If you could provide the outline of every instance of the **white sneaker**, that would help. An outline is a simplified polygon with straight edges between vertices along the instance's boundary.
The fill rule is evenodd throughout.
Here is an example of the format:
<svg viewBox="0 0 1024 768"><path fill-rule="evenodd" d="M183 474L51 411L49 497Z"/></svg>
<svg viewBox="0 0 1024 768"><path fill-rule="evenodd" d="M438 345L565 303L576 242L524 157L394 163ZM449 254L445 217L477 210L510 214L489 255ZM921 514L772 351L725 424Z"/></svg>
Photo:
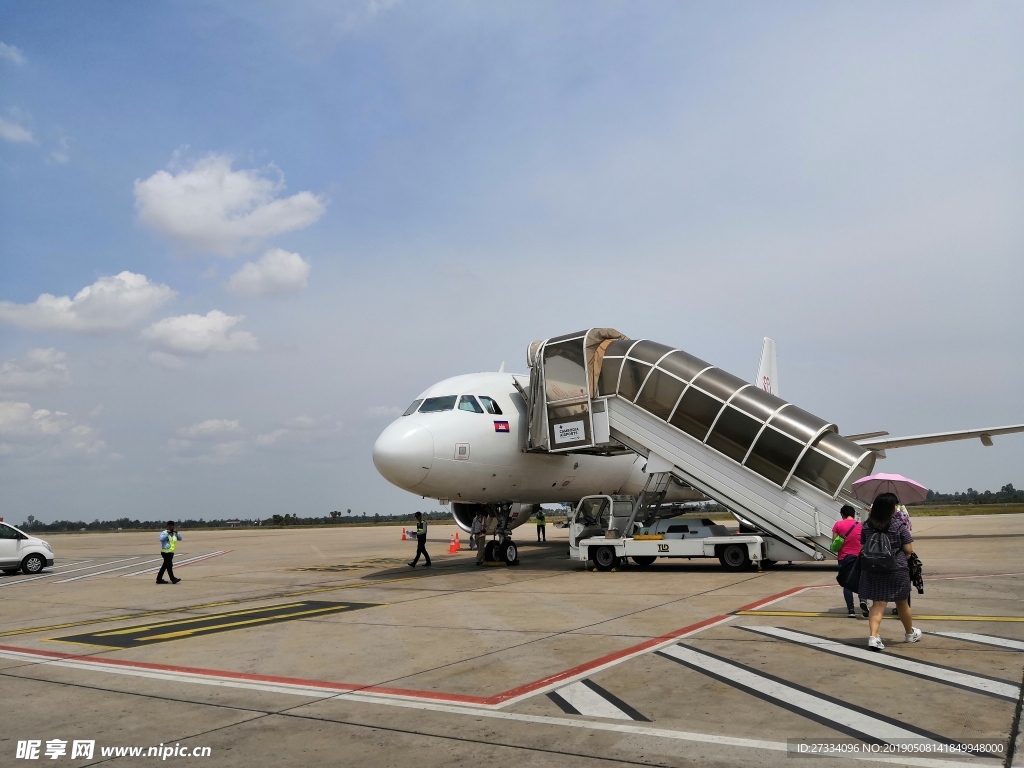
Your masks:
<svg viewBox="0 0 1024 768"><path fill-rule="evenodd" d="M876 651L883 651L885 647L880 637L874 636L869 636L868 643L869 649Z"/></svg>
<svg viewBox="0 0 1024 768"><path fill-rule="evenodd" d="M922 631L916 628L912 628L911 632L905 634L905 641L908 643L913 643L918 642L922 635Z"/></svg>

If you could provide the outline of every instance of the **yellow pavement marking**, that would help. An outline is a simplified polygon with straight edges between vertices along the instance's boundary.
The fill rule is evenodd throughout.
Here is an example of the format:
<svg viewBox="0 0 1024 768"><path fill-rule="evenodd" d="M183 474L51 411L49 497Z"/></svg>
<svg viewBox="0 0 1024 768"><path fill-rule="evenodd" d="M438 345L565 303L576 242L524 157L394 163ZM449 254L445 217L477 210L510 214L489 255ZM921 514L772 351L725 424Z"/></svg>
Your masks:
<svg viewBox="0 0 1024 768"><path fill-rule="evenodd" d="M914 620L959 621L1004 622L1024 622L1024 616L980 616L958 615L931 615L914 613ZM846 618L846 614L833 612L785 611L751 610L735 611L733 615L768 616ZM898 619L898 617L885 614L884 619Z"/></svg>
<svg viewBox="0 0 1024 768"><path fill-rule="evenodd" d="M91 624L129 620L148 617L148 616L161 615L233 604L241 601L233 601L216 602L173 609L156 610L110 617L84 620L59 624L0 632L0 637L10 636L91 625Z"/></svg>
<svg viewBox="0 0 1024 768"><path fill-rule="evenodd" d="M311 589L275 595L258 596L166 609L157 610L100 618L0 632L0 638L5 637L86 626L93 624L132 620L152 616L186 612L208 608L265 600L271 600L346 589L363 588L421 578L420 576L409 576L366 583L349 584Z"/></svg>
<svg viewBox="0 0 1024 768"><path fill-rule="evenodd" d="M322 613L337 612L343 610L338 607L330 607L292 613L277 614L273 616L195 628L157 635L150 635L137 638L140 643L188 636L194 634L213 630L220 631L232 627L237 627L255 623L267 623L293 619L304 616Z"/></svg>
<svg viewBox="0 0 1024 768"><path fill-rule="evenodd" d="M96 637L103 637L127 634L169 626L176 626L192 622L200 622L207 621L213 618L228 617L293 607L304 605L302 602L288 603L216 614L206 614L187 618L170 620L147 625L136 625L131 627L95 633Z"/></svg>

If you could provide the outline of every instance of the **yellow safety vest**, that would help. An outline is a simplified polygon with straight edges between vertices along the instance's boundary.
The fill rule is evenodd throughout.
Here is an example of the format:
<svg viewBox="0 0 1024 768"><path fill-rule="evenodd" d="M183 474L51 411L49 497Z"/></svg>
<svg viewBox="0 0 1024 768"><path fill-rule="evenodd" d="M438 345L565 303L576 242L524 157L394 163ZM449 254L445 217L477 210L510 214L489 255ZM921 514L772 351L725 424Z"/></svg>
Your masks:
<svg viewBox="0 0 1024 768"><path fill-rule="evenodd" d="M176 544L177 534L175 533L168 533L168 540L166 545L161 548L161 552L166 553L174 553Z"/></svg>
<svg viewBox="0 0 1024 768"><path fill-rule="evenodd" d="M422 535L425 531L424 530L424 524L422 521L418 522L417 523L416 530L418 535Z"/></svg>
<svg viewBox="0 0 1024 768"><path fill-rule="evenodd" d="M538 513L536 516L536 521L538 525L544 525L546 521L545 516L543 513Z"/></svg>

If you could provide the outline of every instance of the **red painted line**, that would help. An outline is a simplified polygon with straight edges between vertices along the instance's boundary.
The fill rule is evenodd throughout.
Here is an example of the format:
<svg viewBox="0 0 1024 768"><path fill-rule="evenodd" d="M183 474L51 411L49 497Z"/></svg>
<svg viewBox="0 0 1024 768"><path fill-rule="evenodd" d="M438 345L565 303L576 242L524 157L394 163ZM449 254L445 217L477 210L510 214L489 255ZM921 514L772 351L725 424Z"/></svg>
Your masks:
<svg viewBox="0 0 1024 768"><path fill-rule="evenodd" d="M767 603L773 602L783 598L808 589L807 585L789 589L772 596L761 599L753 603L737 608L734 612L753 610Z"/></svg>
<svg viewBox="0 0 1024 768"><path fill-rule="evenodd" d="M727 619L727 615L719 615L629 647L606 655L580 665L498 694L487 699L486 704L497 704L510 699L515 698L566 679L583 674L590 670L613 662L623 657L641 653L645 650L667 642L700 629L706 626Z"/></svg>
<svg viewBox="0 0 1024 768"><path fill-rule="evenodd" d="M94 665L105 664L144 670L183 673L207 677L217 677L235 680L292 685L344 692L353 692L476 705L493 706L569 678L578 676L628 656L635 655L728 618L730 615L717 615L699 622L605 655L593 660L489 697L482 697L451 693L422 691L371 685L364 685L297 678L264 675L126 660L106 657L99 659L88 656L0 645L0 650L35 655L43 658L65 660ZM760 606L804 590L809 587L794 587L737 609L736 611L753 610Z"/></svg>
<svg viewBox="0 0 1024 768"><path fill-rule="evenodd" d="M317 688L339 692L355 692L432 699L477 704L487 703L482 697L436 692L428 692L378 686L353 684L278 676L261 675L222 670L125 660L105 657L101 659L80 655L0 645L0 651L8 651L38 656L46 659L72 661L89 665L109 665L141 670L182 673L205 677L217 677L235 680L270 683Z"/></svg>

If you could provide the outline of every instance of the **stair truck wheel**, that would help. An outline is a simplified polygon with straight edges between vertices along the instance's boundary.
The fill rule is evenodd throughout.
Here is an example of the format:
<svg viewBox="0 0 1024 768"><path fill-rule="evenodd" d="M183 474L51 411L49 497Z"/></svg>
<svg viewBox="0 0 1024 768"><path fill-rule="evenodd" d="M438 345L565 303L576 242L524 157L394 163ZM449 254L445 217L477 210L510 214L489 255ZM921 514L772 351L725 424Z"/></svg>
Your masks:
<svg viewBox="0 0 1024 768"><path fill-rule="evenodd" d="M619 559L612 547L608 546L601 546L591 551L591 556L596 568L600 571L609 571L616 567L619 563Z"/></svg>
<svg viewBox="0 0 1024 768"><path fill-rule="evenodd" d="M746 569L750 566L750 560L746 546L738 544L730 544L721 548L719 555L719 559L721 564L725 569L735 571Z"/></svg>
<svg viewBox="0 0 1024 768"><path fill-rule="evenodd" d="M656 561L657 557L655 556L632 556L632 560L639 566L650 566Z"/></svg>

